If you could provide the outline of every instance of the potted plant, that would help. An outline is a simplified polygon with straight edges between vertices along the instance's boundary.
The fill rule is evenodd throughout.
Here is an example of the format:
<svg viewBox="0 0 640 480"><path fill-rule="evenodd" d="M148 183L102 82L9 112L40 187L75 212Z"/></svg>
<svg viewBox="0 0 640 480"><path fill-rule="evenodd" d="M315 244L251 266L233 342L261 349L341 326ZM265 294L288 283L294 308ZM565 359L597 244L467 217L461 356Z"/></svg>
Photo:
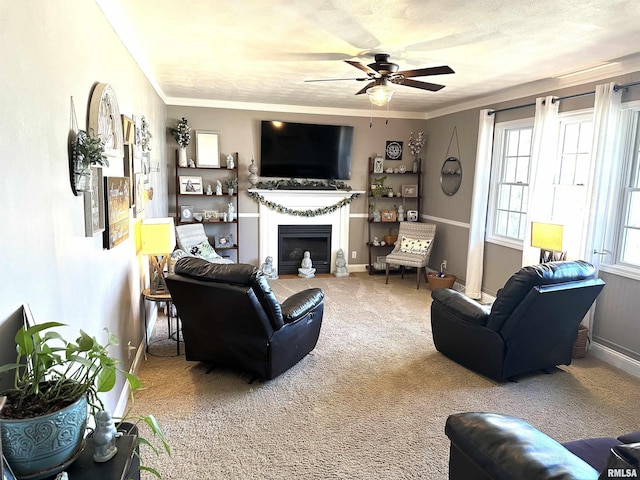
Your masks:
<svg viewBox="0 0 640 480"><path fill-rule="evenodd" d="M233 195L235 190L237 189L238 181L237 177L233 177L225 179L225 184L227 188L228 192L229 195Z"/></svg>
<svg viewBox="0 0 640 480"><path fill-rule="evenodd" d="M132 394L142 386L138 377L118 368L118 361L109 355L108 348L119 344L118 338L107 331L108 341L103 345L82 330L75 342L66 341L56 329L65 325L57 322L32 325L23 326L15 336L17 362L0 366L0 374L14 370L14 383L11 389L3 393L7 400L0 414L0 423L4 456L18 477L31 477L39 472L54 475L68 466L82 448L88 414L95 416L105 407L97 394L115 388L117 372L124 374ZM123 419L136 424L146 423L161 443L166 452L171 453L157 422L152 415L128 418L126 414ZM155 452L160 451L143 438L138 438L140 444L151 445ZM140 468L160 477L154 469L142 466ZM35 438L32 432L39 432Z"/></svg>
<svg viewBox="0 0 640 480"><path fill-rule="evenodd" d="M179 146L178 153L178 165L181 167L186 167L187 165L186 147L190 144L191 137L190 134L190 127L186 118L182 117L177 124L177 128L172 129L172 133L177 142Z"/></svg>
<svg viewBox="0 0 640 480"><path fill-rule="evenodd" d="M74 189L76 192L91 191L91 167L95 165L105 166L109 165L107 157L105 155L105 149L102 140L92 132L90 134L83 130L79 130L75 137L73 144L73 161Z"/></svg>

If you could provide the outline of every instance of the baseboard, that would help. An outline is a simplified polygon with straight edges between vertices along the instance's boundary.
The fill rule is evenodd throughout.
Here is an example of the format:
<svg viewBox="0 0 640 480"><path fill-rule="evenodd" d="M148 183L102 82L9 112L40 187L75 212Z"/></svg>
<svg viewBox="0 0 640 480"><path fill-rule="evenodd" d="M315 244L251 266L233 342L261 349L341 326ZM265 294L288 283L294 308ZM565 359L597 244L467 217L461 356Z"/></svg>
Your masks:
<svg viewBox="0 0 640 480"><path fill-rule="evenodd" d="M640 361L635 360L612 349L596 342L591 342L588 352L595 357L600 359L611 365L612 365L636 377L640 377Z"/></svg>
<svg viewBox="0 0 640 480"><path fill-rule="evenodd" d="M128 382L125 381L116 406L112 415L115 418L121 418L126 410L130 395L130 390ZM146 345L145 338L142 338L141 341L136 350L136 354L129 370L130 374L136 375L140 368L141 363L143 359L146 359ZM157 318L157 310L156 308L155 315L152 316L147 325L147 338L150 338L154 328Z"/></svg>

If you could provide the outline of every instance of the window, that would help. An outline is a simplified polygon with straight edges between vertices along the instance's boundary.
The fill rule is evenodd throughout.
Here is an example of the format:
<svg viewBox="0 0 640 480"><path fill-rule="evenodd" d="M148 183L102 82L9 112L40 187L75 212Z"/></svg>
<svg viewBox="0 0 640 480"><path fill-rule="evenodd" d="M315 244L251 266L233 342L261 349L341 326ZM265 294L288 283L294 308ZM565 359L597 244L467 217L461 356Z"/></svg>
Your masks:
<svg viewBox="0 0 640 480"><path fill-rule="evenodd" d="M521 248L525 230L526 213L528 206L530 166L531 158L531 144L533 128L531 119L525 121L507 122L496 125L494 140L493 159L491 187L491 200L489 214L487 240L507 246Z"/></svg>
<svg viewBox="0 0 640 480"><path fill-rule="evenodd" d="M620 228L618 234L619 242L616 255L618 263L630 266L640 266L640 110L634 113L635 119L635 125L632 151L628 158L628 164L627 173L622 191L621 217Z"/></svg>
<svg viewBox="0 0 640 480"><path fill-rule="evenodd" d="M591 169L593 130L593 112L583 114L562 115L560 122L560 132L558 142L558 153L553 183L551 210L549 220L553 223L564 225L564 233L563 250L567 252L570 258L579 258L581 254L581 246L583 227L586 213L585 208L589 191L589 177Z"/></svg>

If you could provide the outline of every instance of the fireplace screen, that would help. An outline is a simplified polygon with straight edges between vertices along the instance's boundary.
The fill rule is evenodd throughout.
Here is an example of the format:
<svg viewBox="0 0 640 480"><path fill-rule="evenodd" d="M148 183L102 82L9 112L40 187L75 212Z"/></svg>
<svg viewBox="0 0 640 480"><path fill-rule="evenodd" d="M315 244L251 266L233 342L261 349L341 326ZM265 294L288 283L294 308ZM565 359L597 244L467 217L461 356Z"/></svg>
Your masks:
<svg viewBox="0 0 640 480"><path fill-rule="evenodd" d="M305 251L309 251L314 268L316 268L316 273L330 273L331 251L331 241L332 225L280 225L278 228L278 270L280 274L286 274L297 273L300 266Z"/></svg>

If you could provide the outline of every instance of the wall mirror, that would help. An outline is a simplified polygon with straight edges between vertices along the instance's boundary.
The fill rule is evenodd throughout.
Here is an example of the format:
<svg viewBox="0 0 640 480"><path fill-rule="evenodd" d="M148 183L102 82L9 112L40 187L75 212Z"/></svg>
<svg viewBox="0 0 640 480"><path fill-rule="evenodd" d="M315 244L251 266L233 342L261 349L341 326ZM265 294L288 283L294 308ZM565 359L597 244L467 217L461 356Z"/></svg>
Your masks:
<svg viewBox="0 0 640 480"><path fill-rule="evenodd" d="M441 187L444 193L449 196L454 195L460 187L462 178L462 168L459 159L455 157L448 157L444 162L442 166L440 179Z"/></svg>
<svg viewBox="0 0 640 480"><path fill-rule="evenodd" d="M219 132L215 131L206 131L196 130L196 166L204 168L220 168L219 139Z"/></svg>

